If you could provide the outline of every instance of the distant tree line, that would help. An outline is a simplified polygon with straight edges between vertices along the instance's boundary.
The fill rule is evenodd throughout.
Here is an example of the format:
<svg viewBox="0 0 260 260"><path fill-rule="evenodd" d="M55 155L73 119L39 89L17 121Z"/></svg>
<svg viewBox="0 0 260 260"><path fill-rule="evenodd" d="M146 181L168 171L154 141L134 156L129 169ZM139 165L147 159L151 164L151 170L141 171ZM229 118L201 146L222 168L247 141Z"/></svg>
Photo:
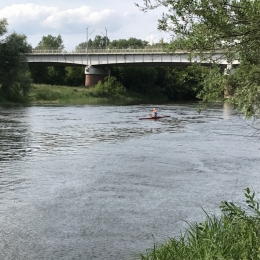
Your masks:
<svg viewBox="0 0 260 260"><path fill-rule="evenodd" d="M12 101L21 101L27 98L33 83L38 84L42 84L72 86L84 86L85 76L84 71L84 67L66 66L45 66L32 63L28 65L26 58L26 53L30 52L33 48L26 42L26 36L14 33L2 38L0 42L0 99L4 99ZM111 69L111 75L130 92L140 93L148 96L155 97L162 96L172 100L187 99L194 99L200 89L200 83L204 72L206 68L196 65L185 68L163 67L115 67ZM88 48L144 48L150 45L148 42L136 38L122 39L110 41L108 38L97 35L94 39L78 44L74 49ZM48 35L43 37L34 49L43 49L54 48L64 50L64 45L61 35L56 36ZM4 36L7 32L7 21L3 18L0 22L0 36ZM158 45L163 46L168 45L161 40Z"/></svg>
<svg viewBox="0 0 260 260"><path fill-rule="evenodd" d="M182 67L178 68L161 66L163 67L115 67L111 69L111 76L115 77L118 81L124 85L127 90L152 96L157 95L164 96L168 98L177 100L182 99L195 99L200 87L199 84L201 80L200 75L206 68L198 66L193 66L185 68ZM30 64L31 75L34 83L41 84L45 84L75 86L82 86L84 83L84 67L52 66L46 66ZM122 39L110 41L109 38L97 35L94 39L87 42L82 42L75 47L75 51L86 48L144 48L150 45L148 42L136 38ZM62 39L60 35L56 37L50 35L44 36L35 49L41 49L56 48L62 50L64 47ZM165 44L162 39L157 45L165 47L166 43Z"/></svg>
<svg viewBox="0 0 260 260"><path fill-rule="evenodd" d="M232 73L224 73L217 65L210 68L204 68L200 66L192 66L188 68L155 67L149 68L114 68L112 73L130 89L135 89L140 92L158 89L171 98L178 96L186 96L198 91L197 97L205 102L211 102L218 101L227 102L232 106L236 108L247 117L255 116L260 114L260 79L259 75L260 69L260 53L259 48L260 38L259 34L260 0L228 0L222 1L216 0L194 1L180 0L176 1L162 0L143 0L143 5L138 7L145 12L163 5L167 10L158 21L158 29L171 33L174 37L170 43L158 43L173 51L180 49L185 49L194 55L206 60L217 51L221 50L228 62L239 60L239 67ZM29 92L31 79L26 61L26 53L32 48L26 41L26 36L14 33L6 35L7 22L4 18L0 20L0 98L16 99L18 97L25 97ZM33 81L39 83L44 81L59 84L84 85L77 75L82 74L76 69L50 67L46 68L38 68L31 65L30 70ZM84 46L115 47L123 46L128 47L146 46L147 42L132 38L128 40L109 41L107 37L96 36L94 40L89 40ZM54 41L59 43L53 47L63 48L61 36L55 37L49 35L44 37L37 47L50 47ZM223 98L224 91L229 93L229 100ZM83 42L76 47L84 47ZM187 90L188 85L192 87ZM50 43L46 42L50 39Z"/></svg>
<svg viewBox="0 0 260 260"><path fill-rule="evenodd" d="M32 63L28 65L25 55L33 49L26 41L26 36L15 33L10 34L4 37L7 33L7 20L3 18L0 22L0 36L2 36L0 43L0 100L4 99L15 102L20 102L26 99L31 89L32 83L41 84L75 86L84 86L85 76L84 71L84 67L66 66L45 66ZM195 98L200 88L201 76L206 68L198 66L192 66L185 68L163 67L114 67L111 71L111 76L117 80L121 84L129 91L139 93L150 96L163 96L169 99L188 99ZM148 42L136 38L122 39L110 41L107 37L97 36L88 42L82 42L74 48L79 49L88 47L95 48L102 48L106 47L113 48L144 48L150 45ZM34 49L42 49L55 48L63 50L64 46L61 35L56 36L48 35L43 37ZM164 44L162 39L158 45L162 46Z"/></svg>

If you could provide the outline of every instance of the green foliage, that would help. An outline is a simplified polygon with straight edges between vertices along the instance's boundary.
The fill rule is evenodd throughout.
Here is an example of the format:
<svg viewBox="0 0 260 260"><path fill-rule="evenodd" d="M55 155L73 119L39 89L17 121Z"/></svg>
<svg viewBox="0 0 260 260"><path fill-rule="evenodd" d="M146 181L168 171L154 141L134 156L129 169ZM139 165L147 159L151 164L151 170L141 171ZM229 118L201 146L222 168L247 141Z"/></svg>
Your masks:
<svg viewBox="0 0 260 260"><path fill-rule="evenodd" d="M115 75L116 77L128 90L144 94L148 94L152 92L153 88L154 88L157 75L156 69L153 67L117 67L112 70L112 75Z"/></svg>
<svg viewBox="0 0 260 260"><path fill-rule="evenodd" d="M114 99L119 98L125 95L126 91L125 87L119 82L117 81L115 77L107 76L109 77L106 77L104 82L99 81L98 84L95 85L93 91L93 96L99 97L116 98Z"/></svg>
<svg viewBox="0 0 260 260"><path fill-rule="evenodd" d="M35 99L38 100L42 100L47 101L45 100L52 101L57 100L63 97L62 93L61 92L56 90L49 87L45 87L45 88L40 89L35 96Z"/></svg>
<svg viewBox="0 0 260 260"><path fill-rule="evenodd" d="M28 72L28 68L27 64L26 53L30 52L31 47L26 40L26 36L15 33L12 33L5 37L1 38L0 43L0 76L1 88L0 95L5 99L9 101L22 101L27 95L30 89L31 85L31 80L30 75ZM3 36L7 32L6 25L7 27L7 22L4 18L4 20L0 20L0 32Z"/></svg>
<svg viewBox="0 0 260 260"><path fill-rule="evenodd" d="M198 51L202 54L206 51L215 51L220 48L230 58L235 58L235 55L238 51L243 58L253 57L255 54L259 55L258 47L259 41L258 25L260 20L260 0L208 0L198 1L176 0L144 0L144 5L143 10L152 9L162 5L168 9L168 13L164 13L158 24L159 29L166 31L171 31L176 39L172 43L172 47L175 48L187 49L193 51Z"/></svg>
<svg viewBox="0 0 260 260"><path fill-rule="evenodd" d="M202 82L203 88L198 94L197 97L201 99L204 102L226 101L230 105L237 108L244 115L248 118L260 114L259 108L260 92L260 68L258 65L246 64L241 64L236 70L234 74L227 76L217 67L212 68L209 73L205 74ZM225 100L224 93L228 94L228 98Z"/></svg>
<svg viewBox="0 0 260 260"><path fill-rule="evenodd" d="M134 48L132 49L139 48L143 48L149 44L147 43L149 42L138 39L132 37L127 40L125 39L114 40L109 44L109 48L116 48L121 49Z"/></svg>
<svg viewBox="0 0 260 260"><path fill-rule="evenodd" d="M197 97L201 99L203 102L207 102L224 101L224 86L228 86L227 79L227 78L220 69L219 67L215 66L210 69L207 74L204 74L204 76L202 80L201 85L203 85L203 89L198 93Z"/></svg>
<svg viewBox="0 0 260 260"><path fill-rule="evenodd" d="M158 28L164 31L168 31L172 33L174 38L169 48L172 50L180 49L190 51L192 55L197 55L202 59L210 59L211 55L219 51L223 54L223 58L232 63L235 59L239 60L242 68L235 71L235 75L229 78L221 77L214 69L209 78L204 80L203 89L198 96L204 100L210 100L215 101L219 100L219 92L226 90L231 90L233 96L229 102L232 105L248 117L255 115L259 116L260 105L259 92L260 85L254 72L259 71L260 63L260 53L259 49L260 41L259 27L260 19L260 0L205 0L201 1L179 0L144 0L144 5L140 8L145 11L163 6L168 10L159 21ZM208 82L211 78L212 83Z"/></svg>
<svg viewBox="0 0 260 260"><path fill-rule="evenodd" d="M4 35L7 31L7 26L8 24L6 19L1 19L0 22L0 36Z"/></svg>
<svg viewBox="0 0 260 260"><path fill-rule="evenodd" d="M65 85L66 81L66 76L67 72L65 68L65 66L53 66L49 67L48 68L48 84L57 85Z"/></svg>
<svg viewBox="0 0 260 260"><path fill-rule="evenodd" d="M109 42L110 42L108 38L105 36L103 37L99 35L95 36L95 37L93 41L89 41L88 47L95 48L103 48L107 46L108 46Z"/></svg>
<svg viewBox="0 0 260 260"><path fill-rule="evenodd" d="M52 85L46 85L42 84L40 85L34 85L29 97L31 102L42 103L42 102L47 103L55 102L56 103L73 103L77 104L86 103L86 102L91 96L91 92L89 89L83 88L78 88L62 86Z"/></svg>
<svg viewBox="0 0 260 260"><path fill-rule="evenodd" d="M30 67L31 73L34 83L43 84L48 84L65 85L66 83L66 76L67 70L66 72L65 66L48 66L48 67L35 64L30 64ZM56 37L51 35L46 35L48 36L43 36L41 41L38 44L35 49L57 49L61 50L64 48L63 41L60 35Z"/></svg>
<svg viewBox="0 0 260 260"><path fill-rule="evenodd" d="M110 42L109 38L107 36L103 36L97 35L94 40L89 39L88 42L83 42L78 45L77 45L75 49L78 50L86 49L87 47L90 48L96 48L96 49L100 48L104 48L108 46Z"/></svg>
<svg viewBox="0 0 260 260"><path fill-rule="evenodd" d="M236 73L232 75L228 78L228 82L229 90L232 95L228 101L229 104L239 109L246 117L250 117L255 115L258 116L260 115L260 108L259 104L260 98L260 66L252 64L242 64L236 69Z"/></svg>
<svg viewBox="0 0 260 260"><path fill-rule="evenodd" d="M84 67L66 67L66 78L65 82L67 86L83 86L84 84L85 78Z"/></svg>
<svg viewBox="0 0 260 260"><path fill-rule="evenodd" d="M35 49L49 49L53 48L54 49L58 49L62 50L64 48L63 41L60 35L57 36L57 37L50 35L46 35L48 36L43 36L41 41L38 44Z"/></svg>
<svg viewBox="0 0 260 260"><path fill-rule="evenodd" d="M201 87L200 83L203 78L204 74L207 74L208 68L195 64L191 66L175 68L176 67L158 67L157 70L158 77L156 83L158 85L162 88L162 92L171 100L187 100L196 99L196 94L200 91Z"/></svg>
<svg viewBox="0 0 260 260"><path fill-rule="evenodd" d="M201 88L200 83L202 79L204 74L207 74L208 68L201 66L197 65L193 65L186 68L184 67L177 68L173 67L119 67L111 69L111 75L115 76L126 88L127 90L147 95L151 98L167 98L170 100L187 100L196 99L196 95Z"/></svg>
<svg viewBox="0 0 260 260"><path fill-rule="evenodd" d="M178 238L171 238L163 244L155 244L152 250L147 250L146 254L140 254L139 258L143 260L195 260L206 259L210 260L231 259L251 259L253 260L260 259L260 221L259 202L255 197L255 192L252 193L248 187L245 192L247 207L245 208L237 206L232 202L222 201L220 208L223 214L219 217L217 217L206 213L206 220L200 223L190 223L188 228L185 233Z"/></svg>
<svg viewBox="0 0 260 260"><path fill-rule="evenodd" d="M105 48L105 47L117 49L138 48L145 48L148 44L148 42L143 40L131 37L132 38L126 39L121 39L110 41L108 37L106 36L102 36L99 35L95 36L94 40L89 39L88 42L83 42L76 46L76 50L86 49L87 47L90 48L97 48L95 49L101 48Z"/></svg>
<svg viewBox="0 0 260 260"><path fill-rule="evenodd" d="M29 67L32 79L35 84L46 84L50 81L49 79L48 68L47 66L39 65L31 63L30 62Z"/></svg>
<svg viewBox="0 0 260 260"><path fill-rule="evenodd" d="M48 85L40 84L42 85L34 84L29 96L29 101L33 103L40 104L48 104L52 103L67 104L109 104L126 104L134 102L140 102L140 100L147 100L146 97L127 92L125 93L124 88L120 95L105 95L101 94L101 96L97 96L95 92L95 87L88 88L90 87L73 87L52 85ZM0 100L1 102L1 95Z"/></svg>

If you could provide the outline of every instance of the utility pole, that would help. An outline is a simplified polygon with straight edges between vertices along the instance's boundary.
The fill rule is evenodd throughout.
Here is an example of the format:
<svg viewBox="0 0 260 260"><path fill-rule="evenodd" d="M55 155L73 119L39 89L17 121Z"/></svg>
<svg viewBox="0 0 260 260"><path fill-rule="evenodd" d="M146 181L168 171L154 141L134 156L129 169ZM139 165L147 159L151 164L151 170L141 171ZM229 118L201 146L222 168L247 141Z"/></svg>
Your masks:
<svg viewBox="0 0 260 260"><path fill-rule="evenodd" d="M106 50L107 48L107 28L105 26L106 34Z"/></svg>
<svg viewBox="0 0 260 260"><path fill-rule="evenodd" d="M88 65L88 26L86 29L86 65Z"/></svg>
<svg viewBox="0 0 260 260"><path fill-rule="evenodd" d="M88 65L88 36L89 38L88 31L88 26L86 29L86 65ZM91 34L96 30L93 30L90 35L91 37Z"/></svg>
<svg viewBox="0 0 260 260"><path fill-rule="evenodd" d="M105 37L103 33L102 31L101 33L105 39L105 47L107 50L107 28L105 26L106 35L105 33Z"/></svg>

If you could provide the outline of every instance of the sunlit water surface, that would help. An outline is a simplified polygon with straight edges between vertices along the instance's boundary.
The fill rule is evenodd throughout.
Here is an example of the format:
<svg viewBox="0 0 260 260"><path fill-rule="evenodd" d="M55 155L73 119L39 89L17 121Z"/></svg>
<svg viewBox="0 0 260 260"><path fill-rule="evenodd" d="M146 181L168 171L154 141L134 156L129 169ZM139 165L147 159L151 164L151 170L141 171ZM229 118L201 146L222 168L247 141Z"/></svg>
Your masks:
<svg viewBox="0 0 260 260"><path fill-rule="evenodd" d="M135 253L142 252L153 246L153 242L160 242L170 237L177 236L187 225L185 221L199 221L204 219L203 209L210 213L219 214L219 205L222 200L244 201L242 190L248 186L260 191L259 135L249 122L238 117L235 112L222 105L211 107L199 115L196 111L196 104L169 104L157 106L160 113L171 117L158 120L137 120L152 111L153 105L115 106L62 106L15 108L0 108L0 225L1 229L0 252L0 259L28 260L53 259L132 259ZM257 127L257 121L253 126Z"/></svg>

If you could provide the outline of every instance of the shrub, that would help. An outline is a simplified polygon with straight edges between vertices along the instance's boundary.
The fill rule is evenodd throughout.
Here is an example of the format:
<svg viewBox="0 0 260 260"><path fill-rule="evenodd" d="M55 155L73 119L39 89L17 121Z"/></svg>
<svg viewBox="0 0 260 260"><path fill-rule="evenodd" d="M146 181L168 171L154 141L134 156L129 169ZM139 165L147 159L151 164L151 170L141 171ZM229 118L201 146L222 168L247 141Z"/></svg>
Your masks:
<svg viewBox="0 0 260 260"><path fill-rule="evenodd" d="M103 84L100 80L94 87L93 92L92 91L93 96L100 97L115 98L119 98L125 95L126 91L125 87L119 82L117 81L115 77L107 76L109 77L106 77L104 82Z"/></svg>

